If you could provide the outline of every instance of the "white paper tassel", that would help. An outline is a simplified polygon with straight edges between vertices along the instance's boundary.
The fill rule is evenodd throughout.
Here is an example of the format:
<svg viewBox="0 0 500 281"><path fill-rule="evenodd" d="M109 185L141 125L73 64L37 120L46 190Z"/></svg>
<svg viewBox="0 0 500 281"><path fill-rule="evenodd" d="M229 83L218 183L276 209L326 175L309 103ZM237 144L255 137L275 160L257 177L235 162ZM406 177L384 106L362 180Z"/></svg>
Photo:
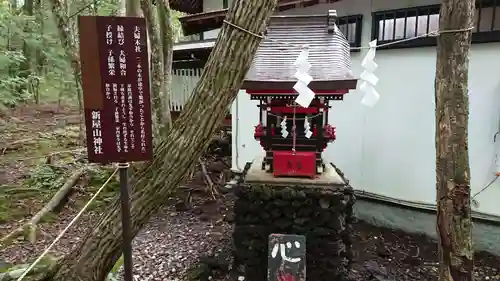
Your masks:
<svg viewBox="0 0 500 281"><path fill-rule="evenodd" d="M298 80L293 88L298 94L295 102L301 106L307 108L315 97L314 93L308 86L313 79L307 72L311 69L311 64L308 62L309 50L307 46L304 46L304 49L302 50L294 63L297 69L297 70L294 76Z"/></svg>
<svg viewBox="0 0 500 281"><path fill-rule="evenodd" d="M365 70L360 76L360 79L367 82L373 86L376 86L377 82L378 84L379 79L376 75L372 73Z"/></svg>
<svg viewBox="0 0 500 281"><path fill-rule="evenodd" d="M306 130L304 130L306 138L308 138L308 139L312 136L312 132L310 130L310 122L308 118L306 117L305 116L304 123L304 129Z"/></svg>
<svg viewBox="0 0 500 281"><path fill-rule="evenodd" d="M377 76L373 72L377 69L378 65L374 61L375 56L376 52L377 40L372 40L369 44L370 49L368 51L366 55L362 60L361 65L364 69L363 73L360 75L360 79L362 82L359 88L360 91L364 93L364 96L361 101L362 104L369 107L373 107L379 100L380 96L374 87L375 87L379 80Z"/></svg>
<svg viewBox="0 0 500 281"><path fill-rule="evenodd" d="M305 66L310 65L308 62L309 50L307 46L304 46L304 48L299 54L299 55L294 63L294 65L298 68L300 68L300 66ZM307 69L303 72L306 72L310 69Z"/></svg>
<svg viewBox="0 0 500 281"><path fill-rule="evenodd" d="M308 85L313 79L308 73L304 73L304 72L297 71L294 75L294 77L306 85Z"/></svg>
<svg viewBox="0 0 500 281"><path fill-rule="evenodd" d="M310 103L311 103L315 96L314 92L309 88L302 81L298 81L294 86L293 89L299 94L295 100L296 103L305 108L309 107Z"/></svg>
<svg viewBox="0 0 500 281"><path fill-rule="evenodd" d="M286 115L281 123L280 122L281 128L281 133L283 138L286 138L288 135L289 134L287 130L287 125L286 121L287 121Z"/></svg>
<svg viewBox="0 0 500 281"><path fill-rule="evenodd" d="M362 104L368 107L373 107L378 101L380 97L378 93L370 84L366 82L362 82L361 87L360 85L360 90L364 92L365 94L362 100L361 101Z"/></svg>

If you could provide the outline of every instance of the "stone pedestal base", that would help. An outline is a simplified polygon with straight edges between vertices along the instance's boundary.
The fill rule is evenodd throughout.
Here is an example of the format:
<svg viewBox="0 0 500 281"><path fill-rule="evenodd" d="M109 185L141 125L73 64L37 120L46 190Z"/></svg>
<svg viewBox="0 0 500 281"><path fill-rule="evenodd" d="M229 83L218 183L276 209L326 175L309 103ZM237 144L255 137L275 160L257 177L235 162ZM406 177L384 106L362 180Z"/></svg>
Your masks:
<svg viewBox="0 0 500 281"><path fill-rule="evenodd" d="M340 281L346 279L351 257L351 239L352 209L355 199L352 189L348 184L339 174L333 166L328 165L327 170L323 174L323 178L314 180L306 179L281 178L277 179L267 176L257 167L251 167L246 177L246 181L236 188L237 199L235 205L235 228L233 233L234 253L234 268L248 281L267 281L268 243L268 235L273 233L306 235L306 260L307 280L322 281Z"/></svg>

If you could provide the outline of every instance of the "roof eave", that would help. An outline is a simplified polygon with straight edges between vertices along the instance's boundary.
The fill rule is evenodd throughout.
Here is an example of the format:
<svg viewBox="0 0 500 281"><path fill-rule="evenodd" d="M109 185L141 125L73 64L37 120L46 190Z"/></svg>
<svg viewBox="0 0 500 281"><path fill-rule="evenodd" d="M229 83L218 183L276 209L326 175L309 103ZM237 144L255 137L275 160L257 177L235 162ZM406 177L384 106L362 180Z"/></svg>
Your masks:
<svg viewBox="0 0 500 281"><path fill-rule="evenodd" d="M356 89L357 85L357 79L353 77L346 77L342 79L322 80L314 80L307 86L313 91L328 91L347 90ZM274 91L289 90L293 88L297 81L275 81L253 80L245 80L241 88L246 90L259 91L273 90Z"/></svg>
<svg viewBox="0 0 500 281"><path fill-rule="evenodd" d="M201 0L169 0L170 8L177 11L190 14L194 14L203 12L203 1Z"/></svg>
<svg viewBox="0 0 500 281"><path fill-rule="evenodd" d="M228 10L229 9L221 9L208 12L184 16L179 18L184 35L187 36L195 34L220 28Z"/></svg>
<svg viewBox="0 0 500 281"><path fill-rule="evenodd" d="M185 37L186 36L216 29L221 27L224 19L228 10L229 9L222 9L213 11L189 15L179 18ZM341 0L328 0L324 1L316 0L280 0L276 9L278 11L282 11L297 8L306 7L314 5L321 3L333 3Z"/></svg>

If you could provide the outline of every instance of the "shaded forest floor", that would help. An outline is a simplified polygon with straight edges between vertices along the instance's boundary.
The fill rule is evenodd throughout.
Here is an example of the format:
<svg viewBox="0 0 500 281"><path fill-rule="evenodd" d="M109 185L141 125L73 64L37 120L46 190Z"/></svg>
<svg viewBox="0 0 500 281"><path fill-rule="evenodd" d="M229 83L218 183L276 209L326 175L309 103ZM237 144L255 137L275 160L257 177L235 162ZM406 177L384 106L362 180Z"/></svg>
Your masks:
<svg viewBox="0 0 500 281"><path fill-rule="evenodd" d="M0 196L0 239L37 213L51 197L64 183L71 173L85 165L85 153L78 144L78 112L69 108L62 108L58 111L55 106L48 105L19 109L0 119ZM134 274L139 281L197 280L226 280L231 258L232 207L234 200L232 194L222 192L215 200L206 192L204 175L198 168L189 183L181 187L183 191L190 190L190 200L186 200L186 191L175 195L139 234L134 241ZM375 227L362 222L356 222L353 247L356 259L351 273L354 280L437 280L437 245L426 237ZM47 216L38 224L39 228L34 244L19 237L9 246L0 248L0 272L14 264L25 263L33 260L47 247L111 173L112 167L90 168L75 185L61 206ZM60 256L72 250L89 230L88 226L99 219L101 207L118 193L118 182L114 181L104 191L97 202L80 219L54 248L52 256ZM500 258L479 252L476 256L476 280L500 280ZM222 182L228 179L227 159L207 162L208 175Z"/></svg>
<svg viewBox="0 0 500 281"><path fill-rule="evenodd" d="M13 110L9 115L1 116L0 123L0 188L0 237L3 237L21 225L38 212L63 185L74 171L86 165L85 160L85 152L81 147L78 140L80 118L77 110L66 107L59 107L55 105L44 105L42 106L29 106ZM19 237L9 246L0 248L0 269L14 262L23 262L37 254L41 253L44 249L66 225L92 195L100 183L104 181L109 173L108 170L91 169L77 181L68 195L54 211L43 217L36 232L36 244L32 244ZM71 245L78 243L77 239L67 239L55 247L55 253L59 254L67 252ZM80 232L92 214L83 217L76 227L69 230L68 237ZM112 185L103 193L103 200L115 193L116 185ZM103 202L99 201L92 207L97 207Z"/></svg>

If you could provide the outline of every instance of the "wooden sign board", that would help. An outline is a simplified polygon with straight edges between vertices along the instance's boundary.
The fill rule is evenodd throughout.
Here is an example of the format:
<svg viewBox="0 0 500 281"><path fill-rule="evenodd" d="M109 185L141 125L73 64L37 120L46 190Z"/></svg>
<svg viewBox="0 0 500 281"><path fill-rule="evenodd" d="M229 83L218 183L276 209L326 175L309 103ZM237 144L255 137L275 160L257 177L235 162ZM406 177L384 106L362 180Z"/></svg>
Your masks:
<svg viewBox="0 0 500 281"><path fill-rule="evenodd" d="M147 34L145 18L122 17L80 16L78 20L80 35L80 53L88 156L89 162L102 163L142 161L152 160L152 128L150 94L148 57Z"/></svg>
<svg viewBox="0 0 500 281"><path fill-rule="evenodd" d="M268 281L304 281L306 278L306 240L305 236L301 235L277 234L270 234L269 237L268 262Z"/></svg>

